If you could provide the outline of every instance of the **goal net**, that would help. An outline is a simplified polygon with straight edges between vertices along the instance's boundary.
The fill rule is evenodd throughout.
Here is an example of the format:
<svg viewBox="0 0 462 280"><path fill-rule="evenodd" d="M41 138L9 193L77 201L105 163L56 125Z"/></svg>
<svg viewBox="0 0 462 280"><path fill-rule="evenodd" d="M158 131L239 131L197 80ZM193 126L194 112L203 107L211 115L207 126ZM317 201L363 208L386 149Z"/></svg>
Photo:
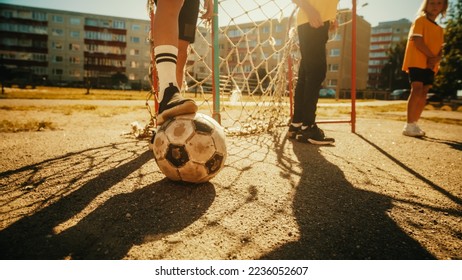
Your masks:
<svg viewBox="0 0 462 280"><path fill-rule="evenodd" d="M263 132L288 124L291 112L291 95L298 63L298 49L294 21L295 5L289 0L218 0L218 24L209 24L203 21L198 22L195 43L191 45L188 59L185 69L185 76L182 92L185 96L195 99L199 106L199 110L212 116L221 123L228 135L242 135ZM154 73L152 82L156 82Z"/></svg>

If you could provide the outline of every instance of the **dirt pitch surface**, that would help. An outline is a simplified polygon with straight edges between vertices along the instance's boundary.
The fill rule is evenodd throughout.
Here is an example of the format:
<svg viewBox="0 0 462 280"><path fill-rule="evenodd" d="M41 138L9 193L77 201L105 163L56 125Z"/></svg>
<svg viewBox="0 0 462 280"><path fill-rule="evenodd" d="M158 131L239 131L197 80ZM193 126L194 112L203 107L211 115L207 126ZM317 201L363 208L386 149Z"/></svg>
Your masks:
<svg viewBox="0 0 462 280"><path fill-rule="evenodd" d="M129 134L131 121L145 122L148 114L142 109L109 117L83 111L68 114L38 109L34 110L2 110L1 120L42 120L52 122L56 128L28 132L0 132L0 259L396 259L462 259L462 126L425 121L421 123L429 137L418 139L401 136L402 122L389 119L358 119L355 133L351 133L349 124L321 124L328 136L336 138L336 145L322 147L290 141L285 137L286 127L267 134L227 138L228 156L225 168L208 183L195 186L168 181L158 169L146 139L140 140Z"/></svg>

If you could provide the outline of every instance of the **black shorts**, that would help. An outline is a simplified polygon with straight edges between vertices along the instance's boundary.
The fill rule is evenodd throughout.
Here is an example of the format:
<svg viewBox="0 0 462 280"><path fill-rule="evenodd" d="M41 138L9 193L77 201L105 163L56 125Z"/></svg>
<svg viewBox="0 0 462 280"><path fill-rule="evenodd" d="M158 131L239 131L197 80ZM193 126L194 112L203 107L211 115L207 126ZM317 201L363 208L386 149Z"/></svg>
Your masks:
<svg viewBox="0 0 462 280"><path fill-rule="evenodd" d="M195 39L195 34L198 16L199 12L200 0L184 0L184 3L180 11L178 22L179 26L179 39L190 42L190 43L194 43ZM158 0L155 0L156 5Z"/></svg>
<svg viewBox="0 0 462 280"><path fill-rule="evenodd" d="M409 68L409 79L410 83L415 82L422 82L424 86L425 85L433 85L435 77L435 73L431 69L413 68Z"/></svg>

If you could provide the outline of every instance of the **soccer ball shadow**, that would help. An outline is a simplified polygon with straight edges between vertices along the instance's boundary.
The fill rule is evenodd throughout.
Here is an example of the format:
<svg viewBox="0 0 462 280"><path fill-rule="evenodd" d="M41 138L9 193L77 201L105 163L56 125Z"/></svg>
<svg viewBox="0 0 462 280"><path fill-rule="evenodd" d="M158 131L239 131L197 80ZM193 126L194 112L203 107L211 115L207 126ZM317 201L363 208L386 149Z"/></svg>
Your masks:
<svg viewBox="0 0 462 280"><path fill-rule="evenodd" d="M181 115L165 121L153 137L151 145L157 165L163 174L168 178L174 181L180 181L190 183L202 183L207 182L218 174L224 166L227 155L227 150L224 130L219 123L212 118L201 113Z"/></svg>

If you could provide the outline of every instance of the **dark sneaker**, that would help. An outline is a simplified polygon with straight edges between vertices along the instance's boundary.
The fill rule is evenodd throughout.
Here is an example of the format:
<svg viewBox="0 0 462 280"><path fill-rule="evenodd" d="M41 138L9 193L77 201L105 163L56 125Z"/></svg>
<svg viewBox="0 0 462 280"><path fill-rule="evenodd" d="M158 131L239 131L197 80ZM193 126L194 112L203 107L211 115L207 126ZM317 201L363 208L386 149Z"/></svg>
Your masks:
<svg viewBox="0 0 462 280"><path fill-rule="evenodd" d="M315 144L316 145L330 145L335 143L335 139L331 138L326 138L324 133L321 129L316 126L318 125L314 125L305 129L301 129L299 133L296 136L296 138L299 142Z"/></svg>
<svg viewBox="0 0 462 280"><path fill-rule="evenodd" d="M301 129L300 125L299 127L298 127L291 125L290 124L287 134L288 138L293 139L295 139L297 134L298 134Z"/></svg>
<svg viewBox="0 0 462 280"><path fill-rule="evenodd" d="M178 88L171 83L168 85L170 86L165 89L163 99L159 106L159 110L157 118L157 125L160 125L169 119L179 115L190 114L196 113L198 111L198 107L193 99L189 99L183 98L180 94Z"/></svg>

